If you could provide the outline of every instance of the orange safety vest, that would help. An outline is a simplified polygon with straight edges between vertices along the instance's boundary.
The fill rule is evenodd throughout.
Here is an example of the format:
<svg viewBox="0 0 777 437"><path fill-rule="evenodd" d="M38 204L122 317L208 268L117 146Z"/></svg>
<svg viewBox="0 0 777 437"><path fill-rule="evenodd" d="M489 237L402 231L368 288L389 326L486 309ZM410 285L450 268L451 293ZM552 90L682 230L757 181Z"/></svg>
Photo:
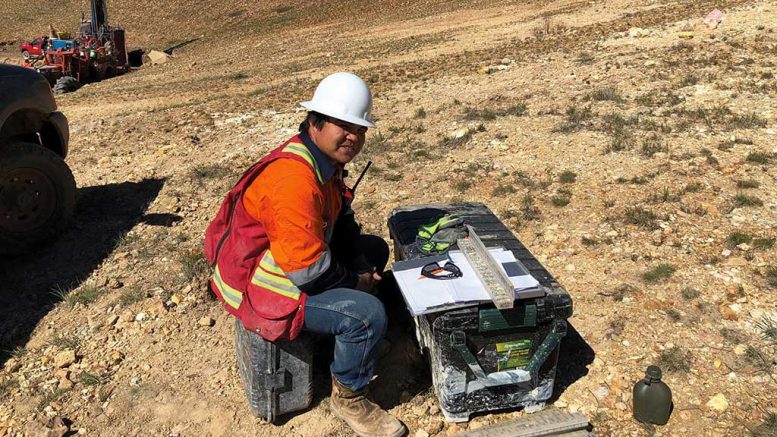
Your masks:
<svg viewBox="0 0 777 437"><path fill-rule="evenodd" d="M267 165L278 159L293 159L308 165L319 183L323 185L324 181L313 156L299 137L295 136L250 167L227 195L221 206L217 215L207 228L205 236L205 255L214 270L210 280L210 286L229 312L242 321L246 329L253 331L270 341L296 338L303 327L306 294L296 287L273 258L268 237L264 225L251 216L243 204L243 198L247 189ZM335 218L338 212L333 210Z"/></svg>

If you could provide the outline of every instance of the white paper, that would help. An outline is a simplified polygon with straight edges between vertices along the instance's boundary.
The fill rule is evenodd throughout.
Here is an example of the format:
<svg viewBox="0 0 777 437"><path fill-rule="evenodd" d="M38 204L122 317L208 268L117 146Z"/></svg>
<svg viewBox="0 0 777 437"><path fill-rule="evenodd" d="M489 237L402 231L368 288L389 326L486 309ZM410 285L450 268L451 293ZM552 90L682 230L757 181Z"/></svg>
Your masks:
<svg viewBox="0 0 777 437"><path fill-rule="evenodd" d="M448 255L452 262L458 266L462 272L462 277L449 280L438 280L427 278L421 275L422 267L394 272L395 277L407 303L414 315L418 315L453 304L462 304L492 300L463 253L459 251L451 251ZM539 286L539 282L530 275L523 275L510 278L517 291L529 289ZM513 253L502 248L489 249L490 254L496 260L503 271L502 263L516 262ZM440 262L441 266L445 262Z"/></svg>

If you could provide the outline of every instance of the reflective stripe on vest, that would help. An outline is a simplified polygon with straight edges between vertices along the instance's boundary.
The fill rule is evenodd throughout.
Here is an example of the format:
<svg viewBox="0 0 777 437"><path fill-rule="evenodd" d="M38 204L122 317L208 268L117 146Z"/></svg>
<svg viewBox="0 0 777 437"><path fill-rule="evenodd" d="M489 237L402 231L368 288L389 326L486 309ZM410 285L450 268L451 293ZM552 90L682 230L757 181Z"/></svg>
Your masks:
<svg viewBox="0 0 777 437"><path fill-rule="evenodd" d="M288 279L283 271L275 262L269 250L266 250L256 269L251 281L255 285L266 289L292 299L299 300L301 291Z"/></svg>
<svg viewBox="0 0 777 437"><path fill-rule="evenodd" d="M296 155L304 159L313 169L315 173L320 184L324 184L323 178L320 172L313 156L306 146L302 144L298 143L289 143L281 152L291 153Z"/></svg>
<svg viewBox="0 0 777 437"><path fill-rule="evenodd" d="M239 291L229 286L222 278L217 264L215 270L215 271L212 277L214 281L213 282L220 292L225 302L234 308L238 310L243 298L243 294Z"/></svg>
<svg viewBox="0 0 777 437"><path fill-rule="evenodd" d="M332 255L329 248L327 248L314 263L307 267L286 274L287 277L297 284L305 284L314 280L330 268Z"/></svg>

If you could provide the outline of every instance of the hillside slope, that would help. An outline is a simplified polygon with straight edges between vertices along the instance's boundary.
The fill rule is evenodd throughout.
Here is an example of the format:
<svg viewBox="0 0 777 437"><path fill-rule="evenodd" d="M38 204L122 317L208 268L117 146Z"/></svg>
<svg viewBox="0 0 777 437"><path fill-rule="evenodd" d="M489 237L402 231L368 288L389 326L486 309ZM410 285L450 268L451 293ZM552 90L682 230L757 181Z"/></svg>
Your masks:
<svg viewBox="0 0 777 437"><path fill-rule="evenodd" d="M38 254L0 261L0 436L72 431L92 435L340 436L350 432L329 412L325 358L317 367L314 406L274 426L250 417L235 364L232 319L205 292L207 269L201 255L202 235L226 191L247 166L294 133L304 113L296 107L328 72L352 70L371 82L378 125L352 169L374 162L354 206L365 231L388 237L384 220L395 206L471 199L488 205L571 293L576 307L569 340L563 343L554 406L587 414L597 435L773 435L775 428L777 240L777 34L774 2L751 0L671 2L603 1L411 1L270 3L189 1L170 3L130 0L110 3L109 19L126 28L133 47L160 48L195 38L166 64L144 68L57 98L71 125L71 165L80 189L75 227ZM390 333L394 348L381 367L375 396L410 427L412 435L451 435L524 413L480 414L467 424L444 424L426 366L414 347L412 329L397 320ZM80 18L81 3L71 0L34 11L27 1L7 0L0 15L0 41L18 41L43 31L49 21L60 29ZM653 362L661 366L674 393L675 411L666 427L644 427L631 419L631 388ZM701 26L701 19L716 7L726 15L717 30Z"/></svg>

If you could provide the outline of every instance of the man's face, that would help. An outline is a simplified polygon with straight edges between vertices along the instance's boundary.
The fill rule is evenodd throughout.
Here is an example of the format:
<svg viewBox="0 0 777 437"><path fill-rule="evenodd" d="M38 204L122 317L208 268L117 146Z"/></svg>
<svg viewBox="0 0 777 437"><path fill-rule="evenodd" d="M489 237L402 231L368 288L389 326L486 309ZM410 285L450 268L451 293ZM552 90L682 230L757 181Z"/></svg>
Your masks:
<svg viewBox="0 0 777 437"><path fill-rule="evenodd" d="M310 137L323 153L334 163L345 164L349 162L362 150L365 140L367 128L332 118L326 118L320 129L311 123L309 131Z"/></svg>

